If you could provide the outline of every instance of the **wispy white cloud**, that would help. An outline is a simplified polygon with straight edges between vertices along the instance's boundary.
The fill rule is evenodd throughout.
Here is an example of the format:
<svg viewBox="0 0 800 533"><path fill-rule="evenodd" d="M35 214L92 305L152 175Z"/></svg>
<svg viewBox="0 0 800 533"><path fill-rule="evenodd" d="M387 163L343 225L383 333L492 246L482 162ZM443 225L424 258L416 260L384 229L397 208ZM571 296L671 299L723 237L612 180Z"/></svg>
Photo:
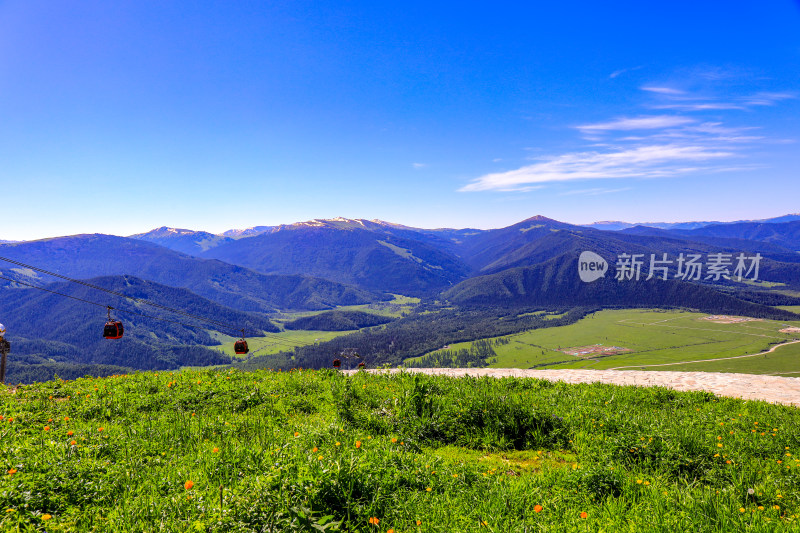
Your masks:
<svg viewBox="0 0 800 533"><path fill-rule="evenodd" d="M709 103L682 103L662 104L650 106L653 109L663 110L668 109L682 111L698 111L721 110L745 110L746 106L740 104L721 102L713 102Z"/></svg>
<svg viewBox="0 0 800 533"><path fill-rule="evenodd" d="M748 97L743 98L745 103L750 106L771 106L781 101L798 98L795 93L783 92L778 93L772 92L760 92Z"/></svg>
<svg viewBox="0 0 800 533"><path fill-rule="evenodd" d="M736 73L722 69L706 68L679 82L653 83L639 87L648 97L642 107L662 110L657 114L640 114L573 126L585 141L584 148L567 153L531 158L533 162L520 168L482 175L463 186L459 191L524 191L539 187L546 183L612 179L663 178L696 174L750 171L763 167L747 161L746 156L755 145L778 142L763 134L758 127L731 127L719 119L725 111L755 110L759 107L777 105L783 101L799 98L794 92L765 91L742 94L737 85L731 85ZM571 191L563 194L588 195L608 194L628 189L595 187Z"/></svg>
<svg viewBox="0 0 800 533"><path fill-rule="evenodd" d="M686 167L687 163L699 163L731 157L734 153L702 146L689 146L677 144L643 146L608 152L582 152L566 154L545 159L539 162L511 171L487 174L476 179L459 190L464 191L482 191L487 190L510 191L518 191L532 184L578 180L618 178L650 178L674 176L697 170L698 166Z"/></svg>
<svg viewBox="0 0 800 533"><path fill-rule="evenodd" d="M621 69L616 71L612 72L609 76L610 79L614 79L625 73L638 70L644 67L640 65L635 67Z"/></svg>
<svg viewBox="0 0 800 533"><path fill-rule="evenodd" d="M771 106L785 100L796 99L798 94L790 92L759 92L752 94L720 96L707 89L701 92L693 92L667 87L643 86L641 89L654 95L658 100L648 106L652 109L694 112L729 110L746 110L760 106Z"/></svg>
<svg viewBox="0 0 800 533"><path fill-rule="evenodd" d="M419 169L426 168L428 165L424 163L418 163L416 162L411 164L414 169Z"/></svg>
<svg viewBox="0 0 800 533"><path fill-rule="evenodd" d="M674 95L683 95L687 93L682 90L674 88L666 87L645 86L641 88L642 90L659 94Z"/></svg>
<svg viewBox="0 0 800 533"><path fill-rule="evenodd" d="M695 122L695 120L690 118L677 116L665 115L658 116L642 116L631 118L622 118L614 120L610 122L581 125L575 127L582 132L590 134L605 131L623 131L649 129L661 129L683 125Z"/></svg>

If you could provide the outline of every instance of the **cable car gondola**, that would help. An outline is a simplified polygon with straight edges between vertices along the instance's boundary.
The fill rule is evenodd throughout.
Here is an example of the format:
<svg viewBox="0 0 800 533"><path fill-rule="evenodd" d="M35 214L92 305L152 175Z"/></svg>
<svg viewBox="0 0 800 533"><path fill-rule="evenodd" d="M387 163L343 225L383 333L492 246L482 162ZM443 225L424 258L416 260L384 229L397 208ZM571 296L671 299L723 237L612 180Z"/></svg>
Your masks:
<svg viewBox="0 0 800 533"><path fill-rule="evenodd" d="M108 307L108 319L104 327L103 336L107 339L118 339L122 338L124 333L124 329L123 324L119 321L112 320L110 315L111 307Z"/></svg>
<svg viewBox="0 0 800 533"><path fill-rule="evenodd" d="M244 338L244 328L242 331L242 338L234 343L234 348L235 354L239 355L248 354L249 350L247 342Z"/></svg>
<svg viewBox="0 0 800 533"><path fill-rule="evenodd" d="M340 369L341 365L341 360L339 359L334 359L333 362L333 367L336 369Z"/></svg>

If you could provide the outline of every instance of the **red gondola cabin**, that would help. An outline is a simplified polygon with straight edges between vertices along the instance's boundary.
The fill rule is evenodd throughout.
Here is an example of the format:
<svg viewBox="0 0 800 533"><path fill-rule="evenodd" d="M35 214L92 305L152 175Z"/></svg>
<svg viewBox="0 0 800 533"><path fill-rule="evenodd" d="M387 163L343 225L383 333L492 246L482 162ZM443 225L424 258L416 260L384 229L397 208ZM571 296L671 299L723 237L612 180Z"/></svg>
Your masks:
<svg viewBox="0 0 800 533"><path fill-rule="evenodd" d="M124 330L123 325L120 321L108 320L105 325L103 334L104 338L109 339L119 339L123 337Z"/></svg>
<svg viewBox="0 0 800 533"><path fill-rule="evenodd" d="M333 362L333 366L335 369L339 369L341 366L341 361L338 359L334 359Z"/></svg>
<svg viewBox="0 0 800 533"><path fill-rule="evenodd" d="M234 346L234 350L237 355L247 354L249 351L248 345L246 340L242 339L235 342Z"/></svg>

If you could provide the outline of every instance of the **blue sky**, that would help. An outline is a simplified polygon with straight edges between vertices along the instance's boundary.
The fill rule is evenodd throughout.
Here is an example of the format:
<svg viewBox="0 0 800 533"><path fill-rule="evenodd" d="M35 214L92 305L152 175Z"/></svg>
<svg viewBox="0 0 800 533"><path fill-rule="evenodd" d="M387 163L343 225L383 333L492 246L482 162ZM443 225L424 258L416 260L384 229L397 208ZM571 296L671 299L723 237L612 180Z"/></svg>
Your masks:
<svg viewBox="0 0 800 533"><path fill-rule="evenodd" d="M335 217L381 219L419 227L501 227L538 214L577 224L601 220L654 221L757 219L800 211L800 3L795 1L753 2L639 2L455 3L351 1L203 2L0 0L0 184L3 212L0 239L29 239L86 232L126 235L164 225L212 231Z"/></svg>

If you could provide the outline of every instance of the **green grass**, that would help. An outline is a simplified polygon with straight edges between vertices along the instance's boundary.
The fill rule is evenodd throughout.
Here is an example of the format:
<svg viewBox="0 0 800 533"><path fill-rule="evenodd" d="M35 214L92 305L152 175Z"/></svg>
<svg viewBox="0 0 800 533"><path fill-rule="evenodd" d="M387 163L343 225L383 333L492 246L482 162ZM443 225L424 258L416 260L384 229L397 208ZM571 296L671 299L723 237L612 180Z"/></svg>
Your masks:
<svg viewBox="0 0 800 533"><path fill-rule="evenodd" d="M501 368L572 368L605 369L627 366L639 366L738 356L761 352L778 343L798 338L798 333L780 333L786 324L800 327L800 321L786 322L768 320L735 324L720 324L702 320L707 314L676 311L629 309L600 311L569 326L532 330L504 337L509 343L494 346L498 359L489 366ZM583 358L563 353L562 349L595 344L627 348L633 351L623 354L591 358ZM800 371L800 358L782 357L780 368L769 367L776 372L789 372ZM451 350L467 348L471 342L450 345ZM651 367L655 369L675 369L675 367Z"/></svg>
<svg viewBox="0 0 800 533"><path fill-rule="evenodd" d="M367 312L383 316L396 317L400 317L404 313L410 313L419 303L421 299L417 298L394 294L393 300L385 302L380 302L347 306L340 306L336 308L337 310L348 311L360 311ZM321 311L308 311L288 312L276 314L272 317L275 322L281 323L303 317L316 315L327 311L323 310Z"/></svg>
<svg viewBox="0 0 800 533"><path fill-rule="evenodd" d="M709 393L680 393L661 388L620 387L598 384L569 385L533 379L480 379L398 374L316 372L206 371L140 373L117 377L36 384L0 392L3 475L0 479L0 531L95 532L260 532L264 531L425 532L674 532L797 531L800 526L800 410L791 407L717 397Z"/></svg>
<svg viewBox="0 0 800 533"><path fill-rule="evenodd" d="M800 314L800 305L796 306L777 306L777 308Z"/></svg>
<svg viewBox="0 0 800 533"><path fill-rule="evenodd" d="M275 354L282 351L292 351L295 346L307 343L325 342L339 336L349 334L353 331L334 331L286 330L278 333L270 333L268 337L245 337L250 353L246 355L236 355L234 351L234 343L239 338L228 337L224 339L219 339L223 344L208 348L218 350L228 355L242 359L254 354L259 355Z"/></svg>
<svg viewBox="0 0 800 533"><path fill-rule="evenodd" d="M800 343L778 347L773 353L751 357L708 362L674 365L654 369L674 371L703 372L723 372L753 374L765 374L800 378Z"/></svg>

